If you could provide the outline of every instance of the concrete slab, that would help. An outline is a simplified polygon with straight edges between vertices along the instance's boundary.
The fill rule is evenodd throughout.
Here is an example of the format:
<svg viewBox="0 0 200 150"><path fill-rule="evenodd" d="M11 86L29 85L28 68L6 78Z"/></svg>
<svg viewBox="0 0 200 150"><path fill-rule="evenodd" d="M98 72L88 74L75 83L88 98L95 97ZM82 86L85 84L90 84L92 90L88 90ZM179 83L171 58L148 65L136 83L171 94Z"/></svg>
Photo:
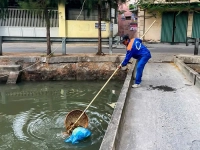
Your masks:
<svg viewBox="0 0 200 150"><path fill-rule="evenodd" d="M18 77L20 72L18 71L14 71L16 72L11 71L9 74L7 81L6 85L7 84L16 84Z"/></svg>
<svg viewBox="0 0 200 150"><path fill-rule="evenodd" d="M151 62L156 63L154 62L158 63L156 62L160 63L158 62L162 63L160 62L166 62L164 63L168 62L166 63L173 62L173 57L174 59L175 54L169 53L167 53L163 55L163 53L152 53L151 56L152 54L152 58L148 61Z"/></svg>
<svg viewBox="0 0 200 150"><path fill-rule="evenodd" d="M184 61L184 63L193 64L199 64L200 62L200 56L198 55L185 55L181 54L176 56L178 57L178 58Z"/></svg>
<svg viewBox="0 0 200 150"><path fill-rule="evenodd" d="M180 70L187 78L194 86L196 81L196 76L199 74L183 62L184 61L178 58L174 58L174 62L175 64Z"/></svg>
<svg viewBox="0 0 200 150"><path fill-rule="evenodd" d="M117 102L112 116L106 132L99 150L114 150L117 144L119 135L118 133L120 129L120 126L123 115L124 109L125 111L124 107L126 104L127 95L129 94L130 85L132 84L133 74L135 66L135 62L134 60L132 65L131 65L127 75L123 86Z"/></svg>
<svg viewBox="0 0 200 150"><path fill-rule="evenodd" d="M131 89L130 93L127 99L127 102L122 123L119 128L121 128L118 139L118 142L115 149L118 150L198 150L200 146L200 126L200 91L197 87L192 85L184 76L173 63L149 63L146 67L144 73L143 80L141 88Z"/></svg>
<svg viewBox="0 0 200 150"><path fill-rule="evenodd" d="M21 66L19 65L0 65L0 70L1 72L14 71L19 71Z"/></svg>

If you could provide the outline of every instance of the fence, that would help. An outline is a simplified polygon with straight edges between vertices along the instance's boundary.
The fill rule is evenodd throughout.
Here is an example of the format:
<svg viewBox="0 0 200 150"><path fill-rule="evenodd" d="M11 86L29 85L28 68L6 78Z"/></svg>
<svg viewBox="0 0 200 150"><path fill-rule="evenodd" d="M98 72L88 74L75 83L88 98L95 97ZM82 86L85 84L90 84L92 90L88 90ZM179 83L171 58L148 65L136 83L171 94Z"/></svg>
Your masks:
<svg viewBox="0 0 200 150"><path fill-rule="evenodd" d="M36 11L33 11L21 9L8 9L6 16L6 17L0 19L0 26L4 26L19 27L45 27L46 25L45 21L44 14L43 12L40 13ZM50 16L50 26L53 27L58 27L58 11L56 10L52 10L49 12Z"/></svg>

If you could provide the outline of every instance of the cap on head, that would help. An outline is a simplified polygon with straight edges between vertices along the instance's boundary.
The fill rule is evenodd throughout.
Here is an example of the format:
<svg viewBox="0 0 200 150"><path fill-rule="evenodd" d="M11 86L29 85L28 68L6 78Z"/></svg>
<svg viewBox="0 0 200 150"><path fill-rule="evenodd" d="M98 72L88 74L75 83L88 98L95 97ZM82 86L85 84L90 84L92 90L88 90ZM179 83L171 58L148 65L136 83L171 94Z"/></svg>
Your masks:
<svg viewBox="0 0 200 150"><path fill-rule="evenodd" d="M124 35L123 34L122 39L120 42L122 43L126 40L130 39L129 36L130 35Z"/></svg>

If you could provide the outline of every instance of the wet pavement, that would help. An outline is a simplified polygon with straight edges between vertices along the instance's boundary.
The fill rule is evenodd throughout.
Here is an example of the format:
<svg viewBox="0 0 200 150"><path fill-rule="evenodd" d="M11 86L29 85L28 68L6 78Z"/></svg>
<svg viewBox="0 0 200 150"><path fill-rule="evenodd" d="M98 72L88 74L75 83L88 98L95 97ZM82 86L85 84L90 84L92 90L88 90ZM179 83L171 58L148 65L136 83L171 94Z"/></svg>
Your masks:
<svg viewBox="0 0 200 150"><path fill-rule="evenodd" d="M126 103L124 114L125 119L123 125L120 126L122 132L119 138L116 148L118 150L200 150L200 110L200 91L198 87L193 86L173 63L148 63L144 71L143 79L141 87L133 89L132 87Z"/></svg>

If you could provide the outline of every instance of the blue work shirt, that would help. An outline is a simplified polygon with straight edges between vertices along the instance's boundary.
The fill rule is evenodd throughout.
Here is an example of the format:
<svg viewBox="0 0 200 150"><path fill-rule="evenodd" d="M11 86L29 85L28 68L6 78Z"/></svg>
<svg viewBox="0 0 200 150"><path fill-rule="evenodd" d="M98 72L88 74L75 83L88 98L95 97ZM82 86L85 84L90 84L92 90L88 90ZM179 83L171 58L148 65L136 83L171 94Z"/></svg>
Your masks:
<svg viewBox="0 0 200 150"><path fill-rule="evenodd" d="M121 65L124 66L126 66L129 61L132 57L136 59L139 59L143 57L147 57L151 58L151 55L149 50L142 44L142 40L138 38L134 38L130 40L128 45L126 49L127 50L125 58L122 63Z"/></svg>

